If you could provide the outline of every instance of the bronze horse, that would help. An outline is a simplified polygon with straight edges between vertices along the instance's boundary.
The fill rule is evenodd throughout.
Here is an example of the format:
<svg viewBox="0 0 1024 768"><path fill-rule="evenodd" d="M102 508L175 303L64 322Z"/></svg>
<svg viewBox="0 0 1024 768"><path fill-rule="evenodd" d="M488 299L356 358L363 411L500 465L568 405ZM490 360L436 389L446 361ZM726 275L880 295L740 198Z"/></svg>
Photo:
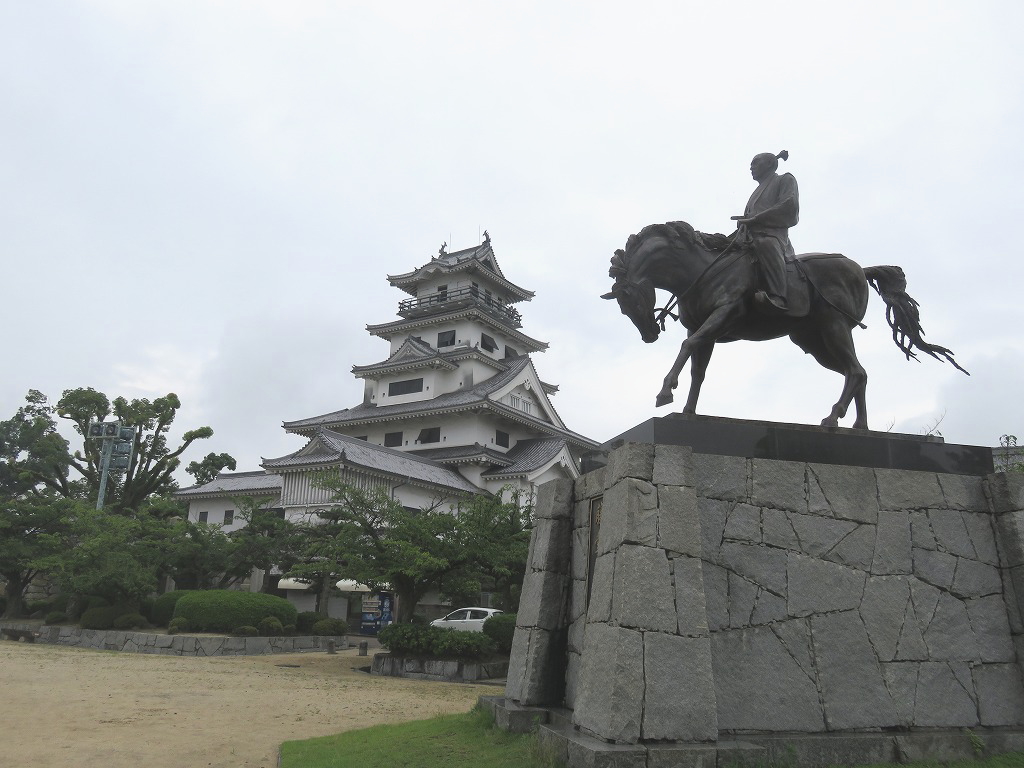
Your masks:
<svg viewBox="0 0 1024 768"><path fill-rule="evenodd" d="M866 313L869 282L884 299L894 342L909 359L916 356L914 349L950 363L963 372L948 349L923 341L916 301L905 293L906 281L900 266L862 267L840 254L803 254L789 268L790 311L784 315L766 314L755 305L753 294L760 284L757 267L748 251L725 236L700 233L684 222L650 225L628 239L625 251L616 250L609 273L615 280L612 290L601 298L617 300L623 314L628 315L647 344L657 340L668 316L678 319L689 331L658 395L656 406L670 403L684 365L691 360L691 384L683 413L693 414L715 343L742 340L762 341L786 336L824 367L844 375L842 395L821 424L835 427L853 402L857 408L853 428L868 429L865 395L867 374L857 358L852 331ZM672 304L657 310L655 288L673 293L678 315L672 313Z"/></svg>

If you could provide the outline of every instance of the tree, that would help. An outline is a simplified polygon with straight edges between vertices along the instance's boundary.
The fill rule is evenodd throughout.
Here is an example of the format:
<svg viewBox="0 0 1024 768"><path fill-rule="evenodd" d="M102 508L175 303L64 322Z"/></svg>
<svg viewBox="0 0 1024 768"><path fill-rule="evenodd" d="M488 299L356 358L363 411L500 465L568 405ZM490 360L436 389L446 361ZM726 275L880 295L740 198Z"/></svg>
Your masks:
<svg viewBox="0 0 1024 768"><path fill-rule="evenodd" d="M286 573L301 558L302 540L302 530L294 523L285 518L282 510L269 507L271 499L243 496L232 498L240 518L245 522L244 526L233 531L228 534L236 545L229 560L228 572L245 576L254 568L259 568L267 575L275 567ZM263 591L270 592L274 586L273 579L264 577Z"/></svg>
<svg viewBox="0 0 1024 768"><path fill-rule="evenodd" d="M236 460L227 453L216 454L211 452L200 462L193 461L187 465L185 471L193 476L196 485L204 485L212 481L226 468L232 471L236 470Z"/></svg>
<svg viewBox="0 0 1024 768"><path fill-rule="evenodd" d="M0 498L14 499L32 495L40 498L51 492L67 497L74 497L76 489L68 478L72 462L67 441L58 433L47 398L37 390L29 390L25 403L12 418L0 422Z"/></svg>
<svg viewBox="0 0 1024 768"><path fill-rule="evenodd" d="M29 584L47 568L49 562L65 549L66 518L76 503L66 499L33 496L27 498L0 500L0 575L5 581L6 606L3 618L8 619L20 618L24 611L24 593Z"/></svg>
<svg viewBox="0 0 1024 768"><path fill-rule="evenodd" d="M207 426L185 432L179 445L173 448L168 445L168 434L182 403L174 393L153 400L116 398L111 402L106 395L91 388L65 390L56 406L51 406L43 394L35 390L29 390L25 403L11 419L0 422L0 494L9 499L28 494L40 495L48 490L61 496L96 501L101 475L100 461L102 441L86 438L89 422L112 418L136 429L130 466L123 474L109 473L106 497L108 506L115 511L137 510L152 495L166 495L176 487L173 474L180 464L180 455L197 440L209 438L214 432ZM190 464L201 477L227 467L234 468L235 460L227 453L211 454L201 461ZM72 452L67 441L58 432L54 415L70 422L81 437L81 447Z"/></svg>
<svg viewBox="0 0 1024 768"><path fill-rule="evenodd" d="M317 513L320 521L312 521L308 527L309 542L304 553L303 563L292 568L288 574L307 578L347 576L369 586L376 591L390 589L397 599L396 620L400 623L410 621L416 605L429 590L439 585L445 576L457 573L470 562L470 553L461 545L457 518L438 504L421 509L408 508L382 490L367 491L344 484L335 473L323 473L316 482L332 493L332 506Z"/></svg>
<svg viewBox="0 0 1024 768"><path fill-rule="evenodd" d="M101 595L115 605L136 608L142 599L156 590L159 573L164 563L171 522L146 516L112 515L78 502L64 519L65 533L60 551L45 560L42 567L56 576L64 590L75 595Z"/></svg>
<svg viewBox="0 0 1024 768"><path fill-rule="evenodd" d="M497 606L506 611L515 611L518 605L519 594L525 574L531 531L531 507L523 504L522 495L507 488L496 496L484 495L474 496L460 504L457 512L461 544L469 553L470 561L466 569L468 576L490 587L497 596Z"/></svg>

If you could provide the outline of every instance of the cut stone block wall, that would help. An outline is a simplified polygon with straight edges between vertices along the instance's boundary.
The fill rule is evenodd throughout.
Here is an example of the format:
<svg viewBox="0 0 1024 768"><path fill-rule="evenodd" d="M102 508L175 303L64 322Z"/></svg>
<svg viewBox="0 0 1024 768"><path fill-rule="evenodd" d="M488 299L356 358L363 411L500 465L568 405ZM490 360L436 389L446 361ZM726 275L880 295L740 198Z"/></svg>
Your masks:
<svg viewBox="0 0 1024 768"><path fill-rule="evenodd" d="M885 729L1024 725L1024 687L1018 662L1024 639L1024 477L1002 474L980 477L694 454L683 446L628 444L611 453L606 467L579 478L573 490L571 518L565 485L557 491L560 527L537 528L530 554L546 551L545 568L531 566L531 576L548 586L525 588L519 624L506 696L523 704L565 703L581 731L618 743L658 741L711 742L727 735L757 732L844 732ZM563 672L564 691L548 682L513 683L517 661L538 676ZM528 596L553 595L545 627ZM539 631L552 637L565 630L565 646L560 663ZM543 535L567 549L560 559L535 540ZM601 499L600 528L591 536L592 508Z"/></svg>

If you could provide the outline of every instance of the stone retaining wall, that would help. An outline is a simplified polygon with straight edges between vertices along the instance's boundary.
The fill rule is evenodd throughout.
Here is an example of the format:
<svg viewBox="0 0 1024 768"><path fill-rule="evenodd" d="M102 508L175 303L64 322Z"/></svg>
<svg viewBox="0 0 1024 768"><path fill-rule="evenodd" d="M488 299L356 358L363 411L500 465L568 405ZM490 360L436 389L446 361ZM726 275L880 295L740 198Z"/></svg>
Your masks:
<svg viewBox="0 0 1024 768"><path fill-rule="evenodd" d="M485 662L404 657L388 653L377 653L373 657L370 673L379 675L449 682L461 682L466 683L506 677L509 665L507 661Z"/></svg>
<svg viewBox="0 0 1024 768"><path fill-rule="evenodd" d="M619 744L716 742L758 733L846 734L876 730L1016 728L1024 724L1024 689L1019 658L1024 649L1024 476L997 474L986 477L697 454L682 446L627 444L610 454L607 465L572 482L558 480L541 487L505 697L518 705L565 705L579 731Z"/></svg>
<svg viewBox="0 0 1024 768"><path fill-rule="evenodd" d="M12 622L3 622L3 628L32 630L37 633L36 642L101 650L183 656L233 656L326 651L329 639L335 641L337 648L347 648L347 637L302 636L294 637L231 637L154 634L146 632L90 630L72 626L51 626Z"/></svg>

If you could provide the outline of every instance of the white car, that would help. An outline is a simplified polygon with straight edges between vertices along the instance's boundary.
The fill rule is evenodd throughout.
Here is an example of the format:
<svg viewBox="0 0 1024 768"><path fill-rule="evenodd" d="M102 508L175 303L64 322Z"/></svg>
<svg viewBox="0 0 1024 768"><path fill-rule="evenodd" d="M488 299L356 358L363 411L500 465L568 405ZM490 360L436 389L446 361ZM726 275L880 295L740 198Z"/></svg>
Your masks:
<svg viewBox="0 0 1024 768"><path fill-rule="evenodd" d="M482 632L484 622L492 616L503 612L497 609L474 607L457 609L446 616L432 621L431 626L436 627L475 632Z"/></svg>

